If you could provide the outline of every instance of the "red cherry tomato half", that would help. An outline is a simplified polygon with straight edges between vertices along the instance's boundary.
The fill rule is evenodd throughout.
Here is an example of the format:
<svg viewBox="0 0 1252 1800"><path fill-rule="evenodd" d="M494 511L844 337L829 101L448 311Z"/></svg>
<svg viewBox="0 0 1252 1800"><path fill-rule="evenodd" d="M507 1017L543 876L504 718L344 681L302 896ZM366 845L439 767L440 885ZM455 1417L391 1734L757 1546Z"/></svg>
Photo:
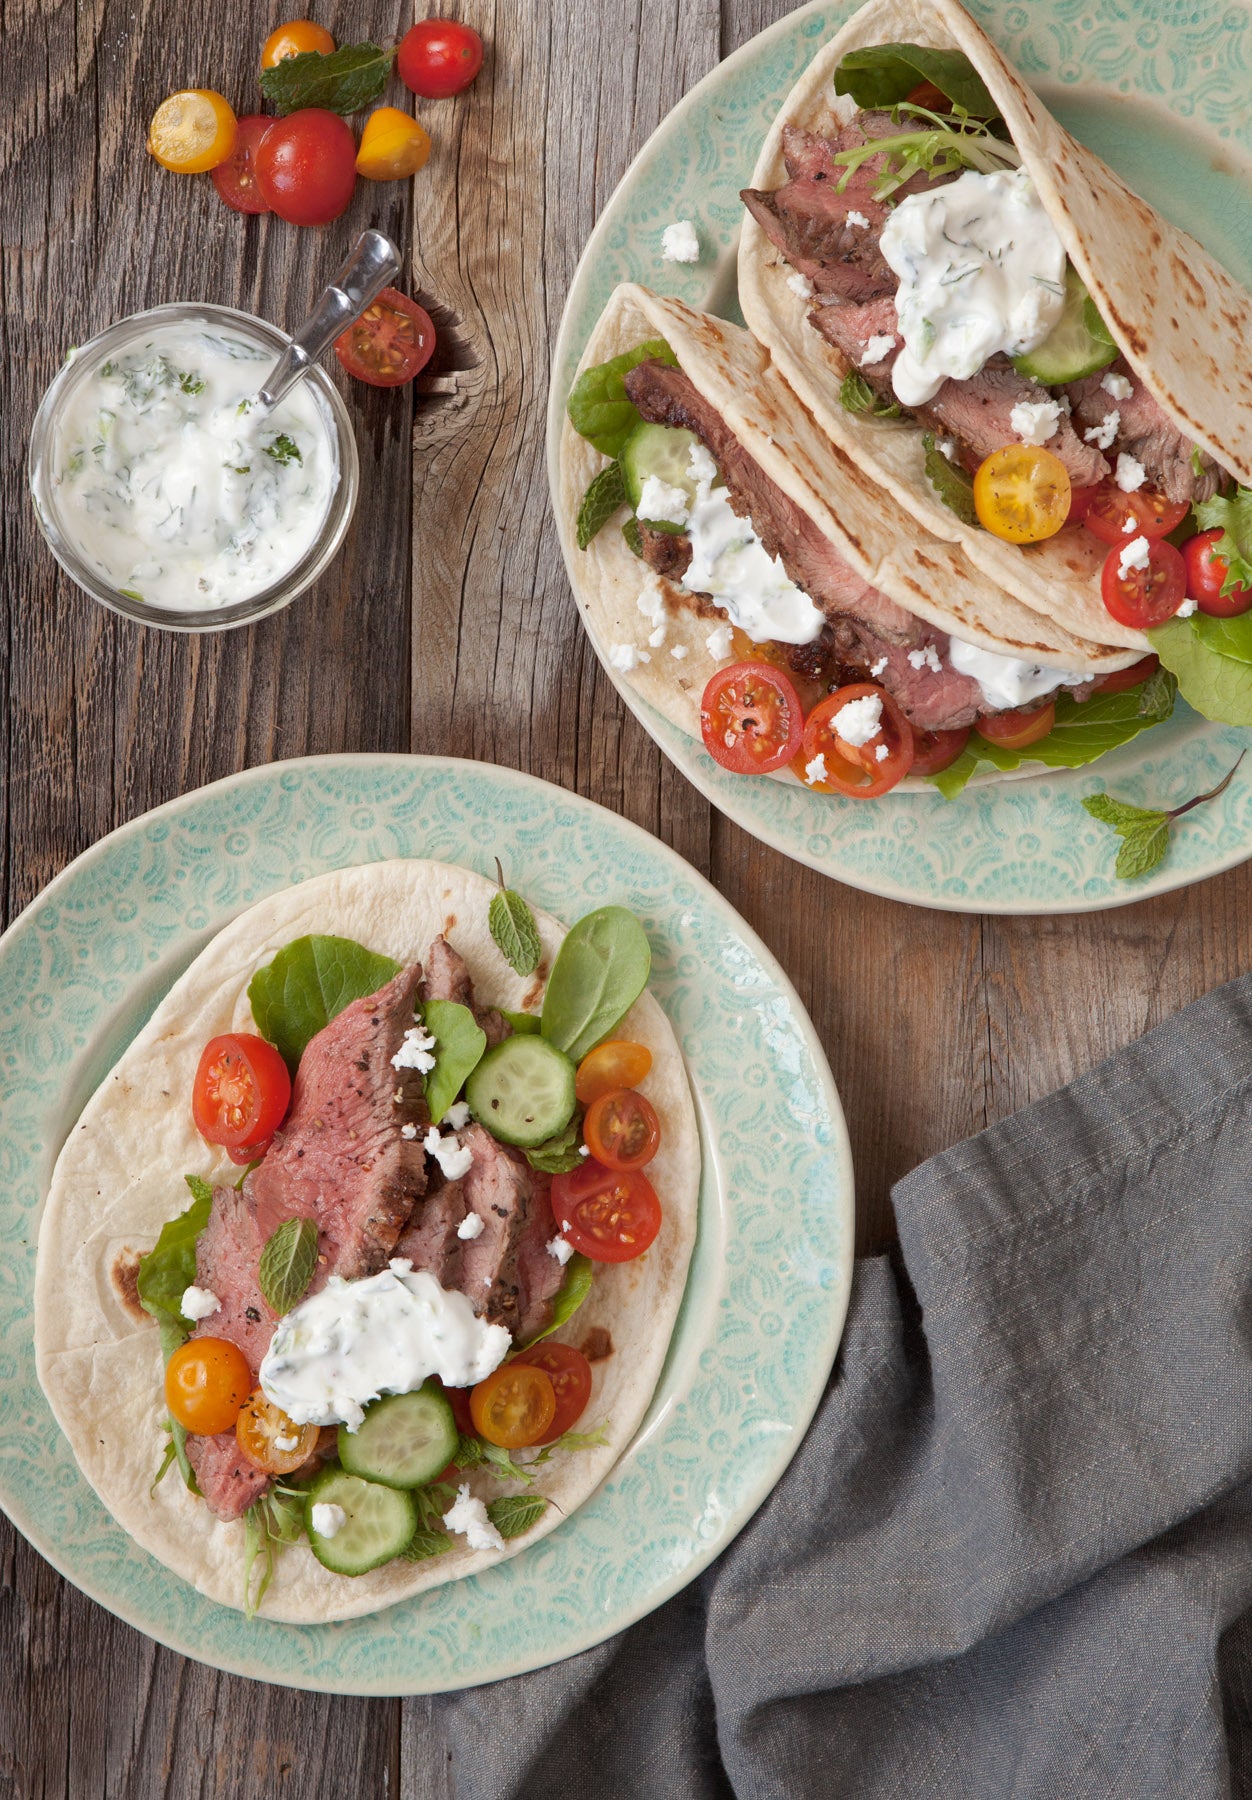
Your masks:
<svg viewBox="0 0 1252 1800"><path fill-rule="evenodd" d="M1182 549L1186 575L1186 591L1201 611L1216 617L1236 617L1252 608L1252 587L1240 583L1224 594L1221 590L1228 577L1229 567L1227 560L1216 553L1215 545L1224 534L1219 526L1203 532L1187 541Z"/></svg>
<svg viewBox="0 0 1252 1800"><path fill-rule="evenodd" d="M253 156L258 186L270 209L284 220L295 225L320 226L337 219L349 205L356 181L356 144L351 130L342 117L323 108L303 108L270 123Z"/></svg>
<svg viewBox="0 0 1252 1800"><path fill-rule="evenodd" d="M661 1141L661 1129L655 1110L644 1096L631 1089L619 1089L599 1096L588 1108L583 1125L584 1139L593 1157L607 1167L618 1170L641 1168L655 1157Z"/></svg>
<svg viewBox="0 0 1252 1800"><path fill-rule="evenodd" d="M428 362L435 348L436 334L432 319L420 305L389 286L335 342L335 352L343 368L354 377L376 387L398 387L413 379Z"/></svg>
<svg viewBox="0 0 1252 1800"><path fill-rule="evenodd" d="M225 1034L210 1040L202 1053L193 1084L192 1113L197 1130L209 1142L231 1150L253 1149L268 1140L284 1119L291 1099L291 1082L285 1062L275 1047L255 1034Z"/></svg>
<svg viewBox="0 0 1252 1800"><path fill-rule="evenodd" d="M517 1354L511 1361L540 1368L551 1381L556 1397L556 1412L545 1436L538 1441L542 1443L553 1442L573 1427L584 1411L590 1398L592 1385L592 1369L587 1359L577 1348L561 1343L547 1340Z"/></svg>
<svg viewBox="0 0 1252 1800"><path fill-rule="evenodd" d="M410 91L424 98L447 98L459 93L472 84L482 67L484 52L482 38L470 27L453 20L427 19L412 26L401 40L397 56L397 72Z"/></svg>
<svg viewBox="0 0 1252 1800"><path fill-rule="evenodd" d="M957 729L922 733L913 728L914 752L910 773L918 777L937 774L950 767L964 751L970 734L970 727Z"/></svg>
<svg viewBox="0 0 1252 1800"><path fill-rule="evenodd" d="M1132 493L1123 492L1109 479L1091 493L1082 522L1093 535L1111 545L1123 545L1136 535L1143 535L1152 540L1163 538L1181 522L1189 510L1188 502L1172 502L1156 490L1142 488Z"/></svg>
<svg viewBox="0 0 1252 1800"><path fill-rule="evenodd" d="M776 770L791 760L800 747L803 725L802 709L794 685L781 669L763 662L743 662L719 670L706 685L701 704L701 727L705 747L716 762L733 773L762 774Z"/></svg>
<svg viewBox="0 0 1252 1800"><path fill-rule="evenodd" d="M982 737L1007 749L1018 750L1037 742L1050 733L1055 721L1055 705L1051 703L1033 710L1019 709L981 717L976 721L975 729Z"/></svg>
<svg viewBox="0 0 1252 1800"><path fill-rule="evenodd" d="M1150 559L1147 568L1121 568L1121 548L1111 549L1105 562L1101 580L1101 593L1107 612L1121 624L1140 629L1156 626L1174 616L1186 595L1186 571L1182 556L1171 544L1153 541L1150 548Z"/></svg>
<svg viewBox="0 0 1252 1800"><path fill-rule="evenodd" d="M1071 487L1071 498L1066 520L1067 524L1084 522L1093 501L1101 491L1101 484L1096 484L1084 487Z"/></svg>
<svg viewBox="0 0 1252 1800"><path fill-rule="evenodd" d="M877 798L891 790L913 768L914 740L911 727L893 698L874 683L856 683L839 689L815 706L805 722L801 749L791 766L804 784L813 790L861 799ZM853 744L839 734L838 724L844 708L857 701L873 698L880 702L879 727L864 745ZM810 776L811 766L820 756L826 775Z"/></svg>
<svg viewBox="0 0 1252 1800"><path fill-rule="evenodd" d="M246 214L263 214L271 210L260 190L256 172L256 153L262 138L274 122L272 118L260 115L248 115L238 119L234 149L229 157L210 171L212 181L222 201L233 210Z"/></svg>
<svg viewBox="0 0 1252 1800"><path fill-rule="evenodd" d="M578 1169L553 1177L551 1193L552 1210L561 1232L577 1251L599 1262L623 1262L636 1258L649 1248L660 1228L662 1215L659 1199L647 1178L641 1172L611 1170L588 1156Z"/></svg>
<svg viewBox="0 0 1252 1800"><path fill-rule="evenodd" d="M1096 682L1092 693L1099 694L1115 694L1139 685L1148 680L1159 669L1159 658L1153 653L1126 668L1112 672Z"/></svg>

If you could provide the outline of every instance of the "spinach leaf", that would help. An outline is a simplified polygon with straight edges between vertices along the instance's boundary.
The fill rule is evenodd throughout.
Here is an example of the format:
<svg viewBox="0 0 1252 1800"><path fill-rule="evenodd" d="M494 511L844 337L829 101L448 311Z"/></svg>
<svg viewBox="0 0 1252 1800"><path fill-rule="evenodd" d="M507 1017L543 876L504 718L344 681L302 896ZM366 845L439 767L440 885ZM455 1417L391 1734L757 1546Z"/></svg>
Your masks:
<svg viewBox="0 0 1252 1800"><path fill-rule="evenodd" d="M352 1001L375 993L399 972L399 964L346 938L315 934L299 938L279 951L272 962L258 970L249 984L248 995L258 1032L278 1048L294 1075L308 1041Z"/></svg>
<svg viewBox="0 0 1252 1800"><path fill-rule="evenodd" d="M623 472L619 461L613 460L597 474L586 489L577 515L576 534L579 550L585 550L598 533L627 502L627 497Z"/></svg>
<svg viewBox="0 0 1252 1800"><path fill-rule="evenodd" d="M426 1076L425 1094L432 1122L435 1126L441 1121L485 1052L487 1039L470 1010L459 1003L433 999L424 1003L423 1016L427 1030L436 1040L434 1069Z"/></svg>
<svg viewBox="0 0 1252 1800"><path fill-rule="evenodd" d="M532 1528L547 1510L549 1502L540 1496L522 1495L497 1499L488 1503L486 1510L490 1520L505 1540L519 1536Z"/></svg>
<svg viewBox="0 0 1252 1800"><path fill-rule="evenodd" d="M312 1278L317 1262L318 1229L314 1220L307 1217L291 1217L278 1226L264 1246L258 1263L258 1284L267 1303L280 1317L290 1311L302 1298Z"/></svg>
<svg viewBox="0 0 1252 1800"><path fill-rule="evenodd" d="M847 53L835 73L835 93L849 94L861 109L883 109L903 100L923 82L929 82L950 100L977 118L990 119L999 117L998 107L967 56L962 51L904 43L868 46Z"/></svg>
<svg viewBox="0 0 1252 1800"><path fill-rule="evenodd" d="M541 1022L539 1016L528 1013L499 1009L502 1017L506 1019L515 1035L536 1034L540 1032Z"/></svg>
<svg viewBox="0 0 1252 1800"><path fill-rule="evenodd" d="M540 1341L563 1326L584 1302L591 1289L594 1276L594 1267L591 1260L577 1252L567 1265L564 1280L554 1299L552 1320L544 1329L528 1341L527 1346Z"/></svg>
<svg viewBox="0 0 1252 1800"><path fill-rule="evenodd" d="M930 484L942 502L968 525L979 526L980 522L975 508L972 477L961 465L952 462L938 449L934 433L923 433L922 443L925 455L924 472Z"/></svg>
<svg viewBox="0 0 1252 1800"><path fill-rule="evenodd" d="M660 339L648 341L604 363L585 370L573 386L567 404L567 414L575 430L605 455L614 458L618 457L628 437L638 423L640 416L626 394L623 377L641 362L655 359L677 367L677 359L667 344Z"/></svg>
<svg viewBox="0 0 1252 1800"><path fill-rule="evenodd" d="M137 1291L141 1305L157 1321L161 1334L162 1353L165 1361L190 1333L191 1325L180 1312L182 1296L188 1286L194 1285L196 1274L196 1247L200 1233L208 1222L213 1189L198 1176L185 1177L194 1197L191 1206L163 1226L153 1250L141 1259L137 1273Z"/></svg>
<svg viewBox="0 0 1252 1800"><path fill-rule="evenodd" d="M616 1028L645 987L650 971L650 948L641 924L622 906L607 906L589 914L575 924L563 941L551 971L542 1012L542 1034L576 1062Z"/></svg>
<svg viewBox="0 0 1252 1800"><path fill-rule="evenodd" d="M1252 615L1223 619L1197 613L1186 619L1175 617L1147 634L1164 667L1172 671L1183 696L1202 716L1220 722L1244 726L1252 725Z"/></svg>
<svg viewBox="0 0 1252 1800"><path fill-rule="evenodd" d="M382 93L397 49L366 42L342 46L330 53L308 51L286 58L260 74L259 84L264 95L282 115L308 107L320 107L346 116L363 108Z"/></svg>

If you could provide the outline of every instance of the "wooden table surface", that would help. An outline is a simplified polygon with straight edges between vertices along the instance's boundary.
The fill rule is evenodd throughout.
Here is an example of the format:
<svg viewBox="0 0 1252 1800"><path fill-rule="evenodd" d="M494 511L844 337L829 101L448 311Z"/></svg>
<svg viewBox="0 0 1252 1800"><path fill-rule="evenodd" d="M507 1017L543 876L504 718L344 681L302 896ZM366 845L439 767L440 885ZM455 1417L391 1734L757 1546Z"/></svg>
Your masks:
<svg viewBox="0 0 1252 1800"><path fill-rule="evenodd" d="M890 1185L925 1156L1044 1094L1241 968L1251 885L1246 867L1190 891L1097 916L998 920L911 909L841 887L759 845L721 817L677 774L619 702L581 634L549 514L543 449L548 357L580 248L628 162L673 104L722 57L789 8L785 0L561 0L466 1L459 12L489 39L487 67L466 97L421 107L435 147L415 184L362 185L346 218L322 233L227 213L208 182L166 175L142 151L146 119L169 90L204 83L252 105L258 43L283 10L170 7L150 0L2 0L0 26L7 105L0 112L4 463L0 550L6 642L0 672L4 781L0 860L5 920L13 918L68 861L117 825L191 788L254 764L316 752L402 750L480 758L522 768L613 807L670 843L728 896L789 971L825 1045L849 1119L857 1173L858 1249L872 1253L891 1239ZM22 462L32 411L67 347L129 311L172 299L215 299L294 326L351 237L370 222L413 249L415 282L444 332L434 374L458 373L454 395L348 391L362 455L362 501L345 551L316 591L268 623L199 640L147 630L107 614L61 577L34 527ZM64 1583L0 1518L0 1793L25 1797L433 1795L421 1750L425 1702L305 1696L217 1674L149 1642ZM397 0L317 7L340 41L403 31L412 16Z"/></svg>

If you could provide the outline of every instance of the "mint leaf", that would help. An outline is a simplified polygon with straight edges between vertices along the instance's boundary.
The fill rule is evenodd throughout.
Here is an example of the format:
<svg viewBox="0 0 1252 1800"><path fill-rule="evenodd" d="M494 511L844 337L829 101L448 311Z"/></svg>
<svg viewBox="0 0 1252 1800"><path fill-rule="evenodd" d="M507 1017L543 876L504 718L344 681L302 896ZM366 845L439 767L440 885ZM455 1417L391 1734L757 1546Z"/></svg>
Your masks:
<svg viewBox="0 0 1252 1800"><path fill-rule="evenodd" d="M502 1537L507 1540L520 1536L532 1528L546 1512L549 1502L541 1496L520 1495L498 1499L488 1503L486 1510L489 1518Z"/></svg>
<svg viewBox="0 0 1252 1800"><path fill-rule="evenodd" d="M642 557L643 544L640 525L637 519L632 516L622 525L622 535L628 547L636 557Z"/></svg>
<svg viewBox="0 0 1252 1800"><path fill-rule="evenodd" d="M557 1174L570 1172L584 1160L581 1154L582 1138L582 1111L578 1108L564 1130L538 1146L524 1152L531 1166L544 1173Z"/></svg>
<svg viewBox="0 0 1252 1800"><path fill-rule="evenodd" d="M533 974L541 958L541 943L532 911L522 896L504 886L501 874L499 890L492 898L489 908L488 923L491 936L503 956L516 973L524 977Z"/></svg>
<svg viewBox="0 0 1252 1800"><path fill-rule="evenodd" d="M267 1303L275 1313L281 1316L289 1312L302 1298L313 1276L317 1260L318 1228L314 1220L306 1217L293 1217L284 1221L270 1237L261 1253L258 1266L258 1284Z"/></svg>
<svg viewBox="0 0 1252 1800"><path fill-rule="evenodd" d="M922 442L925 455L924 473L940 500L966 524L976 526L980 525L974 504L972 476L960 466L951 462L938 450L934 433L923 433Z"/></svg>
<svg viewBox="0 0 1252 1800"><path fill-rule="evenodd" d="M1115 871L1118 878L1131 879L1143 875L1158 865L1167 853L1171 824L1193 809L1219 796L1228 788L1244 757L1243 752L1224 778L1213 788L1170 810L1144 809L1102 793L1085 797L1081 804L1091 816L1111 827L1123 840L1117 856Z"/></svg>
<svg viewBox="0 0 1252 1800"><path fill-rule="evenodd" d="M853 369L845 376L840 389L840 401L844 409L854 414L869 414L876 417L897 418L901 416L901 408L898 403L879 401L862 374Z"/></svg>
<svg viewBox="0 0 1252 1800"><path fill-rule="evenodd" d="M1252 631L1252 616L1218 620L1198 613L1186 619L1174 618L1147 633L1163 665L1174 673L1182 696L1197 712L1214 721L1244 726L1252 725L1252 660L1246 650Z"/></svg>
<svg viewBox="0 0 1252 1800"><path fill-rule="evenodd" d="M398 973L400 965L348 939L326 935L309 935L291 942L253 976L247 992L257 1030L280 1050L293 1074L308 1043L323 1027L352 1001L374 994Z"/></svg>
<svg viewBox="0 0 1252 1800"><path fill-rule="evenodd" d="M406 1547L399 1554L402 1559L412 1562L424 1560L445 1553L453 1548L453 1541L446 1531L418 1526Z"/></svg>
<svg viewBox="0 0 1252 1800"><path fill-rule="evenodd" d="M591 1260L577 1252L567 1265L564 1280L554 1299L552 1316L548 1325L527 1341L527 1347L540 1341L562 1327L582 1305L590 1292L594 1277L594 1267Z"/></svg>
<svg viewBox="0 0 1252 1800"><path fill-rule="evenodd" d="M648 982L651 954L647 936L635 916L621 906L606 906L583 917L568 932L555 959L546 991L542 1014L542 1034L577 1063L619 1025Z"/></svg>
<svg viewBox="0 0 1252 1800"><path fill-rule="evenodd" d="M309 51L284 59L271 69L261 71L259 81L262 93L283 115L307 107L320 107L346 116L362 109L382 93L395 55L395 47L383 47L368 41L341 47L330 53Z"/></svg>
<svg viewBox="0 0 1252 1800"><path fill-rule="evenodd" d="M190 1207L164 1225L152 1250L141 1259L137 1273L137 1292L142 1307L159 1323L164 1360L189 1336L192 1326L181 1314L181 1298L187 1287L194 1284L196 1275L196 1248L200 1234L208 1222L212 1199L212 1188L198 1176L185 1177L194 1199Z"/></svg>
<svg viewBox="0 0 1252 1800"><path fill-rule="evenodd" d="M627 497L623 472L619 461L614 460L597 474L587 488L579 509L576 528L577 542L580 550L585 550L598 533L627 502Z"/></svg>
<svg viewBox="0 0 1252 1800"><path fill-rule="evenodd" d="M1224 559L1229 567L1220 592L1225 596L1237 587L1252 585L1252 489L1238 487L1232 496L1224 497L1219 495L1195 505L1194 510L1201 531L1221 527L1223 534L1214 547L1214 554Z"/></svg>
<svg viewBox="0 0 1252 1800"><path fill-rule="evenodd" d="M648 341L604 363L585 370L574 384L567 402L567 413L573 428L606 456L618 457L628 437L639 421L639 414L625 393L624 376L645 360L658 360L677 367L677 358L663 339Z"/></svg>
<svg viewBox="0 0 1252 1800"><path fill-rule="evenodd" d="M909 94L925 80L939 89L942 94L972 115L989 119L998 117L998 108L967 56L958 50L903 43L869 46L849 52L838 66L834 80L836 94L850 94L861 109L887 108L896 102L907 100Z"/></svg>
<svg viewBox="0 0 1252 1800"><path fill-rule="evenodd" d="M435 1126L441 1121L481 1059L487 1047L486 1035L468 1008L456 1002L432 999L423 1004L423 1018L428 1032L435 1037L435 1065L426 1078L425 1095L432 1122Z"/></svg>

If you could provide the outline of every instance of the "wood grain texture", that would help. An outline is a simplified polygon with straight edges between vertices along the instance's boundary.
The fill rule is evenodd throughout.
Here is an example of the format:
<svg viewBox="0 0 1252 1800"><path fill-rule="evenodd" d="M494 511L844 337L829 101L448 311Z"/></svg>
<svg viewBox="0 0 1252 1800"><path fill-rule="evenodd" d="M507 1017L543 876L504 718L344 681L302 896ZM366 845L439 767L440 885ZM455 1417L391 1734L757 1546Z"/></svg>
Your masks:
<svg viewBox="0 0 1252 1800"><path fill-rule="evenodd" d="M363 189L344 223L320 234L224 213L208 183L165 176L140 151L146 119L165 92L193 79L248 97L258 41L283 9L177 11L150 0L0 0L6 106L0 109L0 414L5 421L0 548L2 579L0 897L9 919L77 852L144 808L247 765L312 752L403 748L499 760L579 791L652 830L716 883L781 959L818 1027L848 1112L858 1177L858 1247L872 1251L890 1238L890 1184L928 1154L1031 1102L1244 966L1252 876L1242 870L1184 894L1086 919L982 920L902 907L833 884L756 843L707 807L622 707L582 637L548 512L543 446L549 351L581 246L629 161L670 108L716 61L790 9L783 0L620 0L595 8L538 0L466 0L458 9L492 44L481 80L461 101L422 108L435 144L412 219L404 186ZM442 330L428 394L349 393L363 459L363 500L346 552L314 594L257 628L194 640L144 630L105 614L58 576L28 512L22 463L30 415L67 345L127 311L174 297L217 299L294 324L355 228L373 221L412 245L418 283ZM356 1794L451 1800L456 1772L428 1755L427 1703L309 1697L217 1675L152 1644L75 1592L0 1522L0 1795L241 1800ZM407 24L404 0L317 8L342 40Z"/></svg>

